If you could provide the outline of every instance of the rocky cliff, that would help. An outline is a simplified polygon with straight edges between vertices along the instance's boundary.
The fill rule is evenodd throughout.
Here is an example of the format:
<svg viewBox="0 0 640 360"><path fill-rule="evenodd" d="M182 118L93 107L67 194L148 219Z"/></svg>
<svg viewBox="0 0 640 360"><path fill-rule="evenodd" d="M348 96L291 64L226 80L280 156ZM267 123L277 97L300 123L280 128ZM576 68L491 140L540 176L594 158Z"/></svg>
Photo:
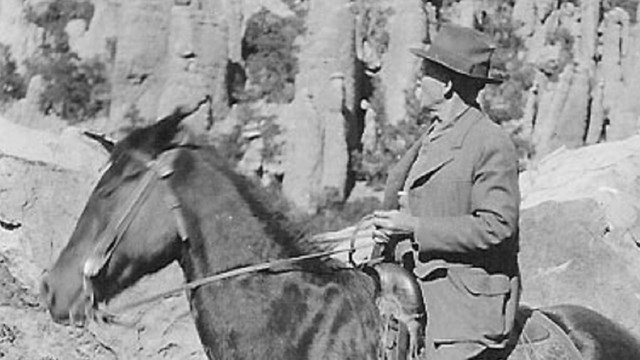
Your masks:
<svg viewBox="0 0 640 360"><path fill-rule="evenodd" d="M636 38L640 29L636 24L635 13L631 14L620 7L611 6L612 2L599 1L562 2L516 1L513 11L513 19L519 26L517 33L523 40L526 49L523 54L527 62L535 65L536 71L533 83L528 93L530 104L522 120L528 123L525 128L533 129L531 135L535 150L534 157L540 158L561 146L577 147L606 140L623 139L638 132L638 109L631 95L636 89L638 47ZM629 1L627 10L637 10L637 2Z"/></svg>

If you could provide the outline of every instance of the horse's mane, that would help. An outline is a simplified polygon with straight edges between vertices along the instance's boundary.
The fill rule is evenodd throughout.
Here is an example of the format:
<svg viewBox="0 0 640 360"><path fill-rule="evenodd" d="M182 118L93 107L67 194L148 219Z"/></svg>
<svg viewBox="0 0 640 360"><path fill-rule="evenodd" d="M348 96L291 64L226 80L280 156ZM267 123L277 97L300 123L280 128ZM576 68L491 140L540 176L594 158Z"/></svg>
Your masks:
<svg viewBox="0 0 640 360"><path fill-rule="evenodd" d="M236 172L232 165L220 155L214 146L189 144L188 146L204 153L207 164L214 170L224 175L236 188L242 199L249 207L253 215L263 224L271 240L279 244L287 256L291 257L329 250L324 246L311 240L302 222L293 220L288 214L292 213L287 203L277 191L269 191L256 181ZM147 158L154 159L164 151L177 147L172 142L177 133L181 131L179 117L174 113L154 124L133 130L129 135L117 143L111 154L111 161L115 163L118 159L133 153L143 154ZM318 270L325 268L335 269L344 266L338 261L327 258L317 260L309 260L302 263L303 267Z"/></svg>
<svg viewBox="0 0 640 360"><path fill-rule="evenodd" d="M213 166L231 181L244 201L249 207L253 215L263 224L270 238L281 246L287 256L292 257L326 251L329 250L320 243L312 241L308 233L306 223L294 220L290 215L292 211L288 203L277 190L269 190L256 181L235 171L228 161L220 157L214 146L210 146L205 150L210 152ZM333 269L344 267L339 261L327 258L304 261L309 268L316 270L327 268Z"/></svg>

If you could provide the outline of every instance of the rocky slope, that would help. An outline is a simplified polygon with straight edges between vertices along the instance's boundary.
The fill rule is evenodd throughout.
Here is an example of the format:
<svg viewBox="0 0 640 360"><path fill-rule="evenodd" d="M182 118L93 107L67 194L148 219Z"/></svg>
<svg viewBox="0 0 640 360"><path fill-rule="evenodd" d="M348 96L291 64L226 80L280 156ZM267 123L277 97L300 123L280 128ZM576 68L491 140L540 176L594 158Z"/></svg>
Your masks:
<svg viewBox="0 0 640 360"><path fill-rule="evenodd" d="M107 153L101 146L83 135L78 128L69 128L59 135L19 126L0 117L0 246L0 357L29 360L78 359L205 359L192 322L185 296L180 295L133 310L123 315L125 321L134 321L131 326L100 326L94 324L87 329L73 329L54 324L39 300L38 293L40 277L53 263L68 239L91 191L107 161ZM116 307L155 292L175 286L183 281L178 266L173 266L145 280L124 295L115 299L111 305Z"/></svg>

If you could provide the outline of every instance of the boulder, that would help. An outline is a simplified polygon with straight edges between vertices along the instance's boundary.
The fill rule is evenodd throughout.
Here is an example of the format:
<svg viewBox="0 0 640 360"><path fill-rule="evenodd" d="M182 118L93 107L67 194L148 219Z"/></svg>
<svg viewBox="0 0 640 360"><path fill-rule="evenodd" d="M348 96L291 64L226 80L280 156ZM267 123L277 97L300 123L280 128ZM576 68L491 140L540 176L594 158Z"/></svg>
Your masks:
<svg viewBox="0 0 640 360"><path fill-rule="evenodd" d="M640 250L640 172L640 136L635 136L623 141L605 143L573 150L562 148L542 159L535 167L521 174L521 188L523 197L521 217L521 248L520 259L523 278L523 301L535 306L544 306L562 303L574 303L592 308L617 321L636 334L640 335Z"/></svg>

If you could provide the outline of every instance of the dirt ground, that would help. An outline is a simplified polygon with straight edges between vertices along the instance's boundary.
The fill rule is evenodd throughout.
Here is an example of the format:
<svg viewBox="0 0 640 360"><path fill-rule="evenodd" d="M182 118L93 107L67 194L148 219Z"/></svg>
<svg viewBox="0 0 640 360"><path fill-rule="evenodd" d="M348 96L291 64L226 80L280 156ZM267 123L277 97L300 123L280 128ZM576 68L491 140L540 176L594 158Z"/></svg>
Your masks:
<svg viewBox="0 0 640 360"><path fill-rule="evenodd" d="M21 360L44 360L117 359L115 353L97 339L87 329L75 329L55 324L39 301L37 295L28 290L10 274L5 265L5 260L0 257L0 359Z"/></svg>
<svg viewBox="0 0 640 360"><path fill-rule="evenodd" d="M74 328L54 323L35 292L26 288L7 270L6 261L0 255L0 360L108 360L121 359L128 360L157 359L206 360L189 312L186 297L182 294L165 299L155 303L143 306L137 311L126 314L126 319L136 319L135 323L129 326L89 324L87 328ZM156 292L165 284L174 284L181 280L181 273L177 267L170 268L151 276L129 290L121 297L116 299L110 306L117 306Z"/></svg>

